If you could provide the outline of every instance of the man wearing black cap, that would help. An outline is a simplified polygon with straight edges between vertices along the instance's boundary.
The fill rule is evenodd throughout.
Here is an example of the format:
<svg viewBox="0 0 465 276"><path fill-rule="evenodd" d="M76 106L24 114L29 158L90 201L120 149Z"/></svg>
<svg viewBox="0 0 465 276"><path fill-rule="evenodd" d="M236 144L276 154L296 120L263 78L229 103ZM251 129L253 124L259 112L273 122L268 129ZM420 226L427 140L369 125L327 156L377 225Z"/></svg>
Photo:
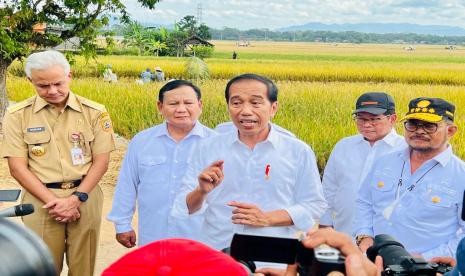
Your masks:
<svg viewBox="0 0 465 276"><path fill-rule="evenodd" d="M404 118L405 138L408 145L407 149L385 155L375 163L362 184L357 201L357 210L355 220L357 242L363 251L374 242L372 237L378 234L389 234L405 246L406 250L415 255L420 255L426 259L436 256L449 256L454 257L459 242L465 235L465 223L461 218L465 185L465 163L452 153L452 148L448 142L457 131L457 127L454 123L455 106L445 100L437 98L417 98L410 102L408 112Z"/></svg>
<svg viewBox="0 0 465 276"><path fill-rule="evenodd" d="M323 179L323 187L326 199L330 208L320 220L320 227L330 226L349 235L353 234L352 224L355 207L355 202L360 183L366 175L375 160L377 160L380 156L398 149L405 148L405 143L404 138L395 132L394 127L396 121L395 104L393 98L388 94L381 92L369 92L361 95L358 99L353 114L359 134L344 138L337 143L330 156L325 169Z"/></svg>

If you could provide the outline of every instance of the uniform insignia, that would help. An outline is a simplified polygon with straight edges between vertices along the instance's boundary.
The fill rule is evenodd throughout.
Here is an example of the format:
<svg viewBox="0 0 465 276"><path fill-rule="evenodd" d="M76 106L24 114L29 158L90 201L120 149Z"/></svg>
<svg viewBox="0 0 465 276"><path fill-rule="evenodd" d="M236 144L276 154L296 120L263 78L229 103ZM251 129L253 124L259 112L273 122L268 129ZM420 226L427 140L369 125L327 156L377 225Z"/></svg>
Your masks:
<svg viewBox="0 0 465 276"><path fill-rule="evenodd" d="M81 119L79 119L76 121L77 125L82 125L83 124L83 120Z"/></svg>
<svg viewBox="0 0 465 276"><path fill-rule="evenodd" d="M31 128L27 128L27 132L31 132L32 133L37 132L41 132L45 131L45 127L33 127Z"/></svg>
<svg viewBox="0 0 465 276"><path fill-rule="evenodd" d="M422 108L428 107L431 103L431 102L427 100L423 100L417 103L417 107Z"/></svg>
<svg viewBox="0 0 465 276"><path fill-rule="evenodd" d="M41 146L37 145L32 147L31 152L34 156L38 156L39 157L44 155L45 153L45 149Z"/></svg>
<svg viewBox="0 0 465 276"><path fill-rule="evenodd" d="M377 183L377 187L380 188L384 187L384 185L385 185L383 181L380 181Z"/></svg>
<svg viewBox="0 0 465 276"><path fill-rule="evenodd" d="M433 196L431 199L432 202L435 203L440 203L441 199L441 198L437 196Z"/></svg>
<svg viewBox="0 0 465 276"><path fill-rule="evenodd" d="M101 126L104 131L111 131L112 129L112 123L109 115L108 112L103 112L98 118L99 121Z"/></svg>

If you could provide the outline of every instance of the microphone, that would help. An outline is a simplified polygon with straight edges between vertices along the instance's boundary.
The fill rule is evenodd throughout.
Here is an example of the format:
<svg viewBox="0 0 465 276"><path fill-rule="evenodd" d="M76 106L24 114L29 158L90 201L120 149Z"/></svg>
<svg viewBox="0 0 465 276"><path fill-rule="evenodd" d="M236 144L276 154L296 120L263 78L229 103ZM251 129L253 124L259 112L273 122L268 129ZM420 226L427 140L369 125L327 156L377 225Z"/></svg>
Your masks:
<svg viewBox="0 0 465 276"><path fill-rule="evenodd" d="M8 208L5 209L0 211L0 217L10 217L23 216L28 215L34 212L34 206L31 204L21 204L16 206Z"/></svg>

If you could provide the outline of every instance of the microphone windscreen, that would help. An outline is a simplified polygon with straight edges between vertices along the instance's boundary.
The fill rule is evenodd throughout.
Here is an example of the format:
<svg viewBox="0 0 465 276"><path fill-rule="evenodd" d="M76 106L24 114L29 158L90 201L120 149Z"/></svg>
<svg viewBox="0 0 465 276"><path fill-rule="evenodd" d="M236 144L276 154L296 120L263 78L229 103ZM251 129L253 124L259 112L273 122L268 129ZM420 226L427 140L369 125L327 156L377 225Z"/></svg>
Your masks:
<svg viewBox="0 0 465 276"><path fill-rule="evenodd" d="M34 206L31 204L21 204L15 207L15 212L16 216L23 216L28 215L34 212Z"/></svg>

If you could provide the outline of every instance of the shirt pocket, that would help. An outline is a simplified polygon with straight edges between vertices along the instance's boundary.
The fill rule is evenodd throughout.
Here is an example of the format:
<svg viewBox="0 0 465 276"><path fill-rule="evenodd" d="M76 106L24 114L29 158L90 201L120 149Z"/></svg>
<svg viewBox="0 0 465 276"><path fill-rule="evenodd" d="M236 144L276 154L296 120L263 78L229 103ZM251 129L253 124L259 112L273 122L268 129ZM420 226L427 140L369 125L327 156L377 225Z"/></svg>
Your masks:
<svg viewBox="0 0 465 276"><path fill-rule="evenodd" d="M147 182L147 183L166 182L169 174L169 170L168 161L166 157L162 156L158 156L154 157L144 157L140 159L139 166L139 170L142 183Z"/></svg>
<svg viewBox="0 0 465 276"><path fill-rule="evenodd" d="M49 156L49 152L51 148L50 144L51 136L50 132L47 130L39 132L26 132L24 135L24 141L28 146L28 154L31 159L43 159Z"/></svg>
<svg viewBox="0 0 465 276"><path fill-rule="evenodd" d="M395 200L395 187L397 187L396 182L396 180L392 178L375 178L373 184L372 182L373 187L372 192L373 204L379 206L386 205L387 202L391 202Z"/></svg>

